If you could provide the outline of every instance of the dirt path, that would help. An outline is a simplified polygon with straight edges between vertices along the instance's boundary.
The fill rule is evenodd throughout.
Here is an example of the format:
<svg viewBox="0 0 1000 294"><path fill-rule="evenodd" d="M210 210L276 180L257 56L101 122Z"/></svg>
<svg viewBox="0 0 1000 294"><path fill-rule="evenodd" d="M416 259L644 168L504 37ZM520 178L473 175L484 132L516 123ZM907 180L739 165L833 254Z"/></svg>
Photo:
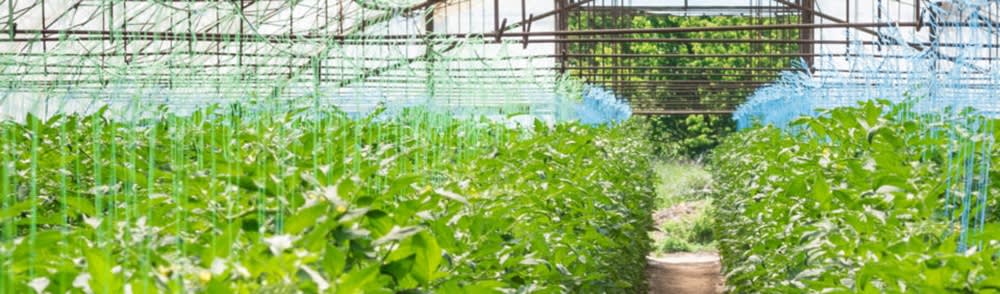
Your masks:
<svg viewBox="0 0 1000 294"><path fill-rule="evenodd" d="M670 254L660 257L652 257L648 258L647 272L650 284L650 293L707 294L723 293L723 280L720 273L721 265L718 255L714 253L679 253Z"/></svg>
<svg viewBox="0 0 1000 294"><path fill-rule="evenodd" d="M665 163L657 164L656 172L661 181L657 188L659 209L652 216L656 227L649 233L658 249L649 257L646 270L650 286L650 293L707 294L724 293L724 280L721 274L721 264L718 254L713 252L691 253L662 253L681 251L713 251L714 247L707 243L711 241L711 233L707 240L699 239L705 227L705 222L710 222L705 215L707 209L711 209L711 205L706 196L711 186L711 175L698 163ZM700 223L700 229L696 229Z"/></svg>

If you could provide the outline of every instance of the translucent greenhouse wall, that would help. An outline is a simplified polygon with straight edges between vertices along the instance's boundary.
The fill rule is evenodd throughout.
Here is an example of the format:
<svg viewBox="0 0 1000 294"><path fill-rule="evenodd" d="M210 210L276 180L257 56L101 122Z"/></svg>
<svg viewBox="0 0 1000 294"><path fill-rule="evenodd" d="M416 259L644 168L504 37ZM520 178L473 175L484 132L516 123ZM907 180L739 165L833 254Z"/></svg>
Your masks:
<svg viewBox="0 0 1000 294"><path fill-rule="evenodd" d="M872 20L886 25L874 35L851 29L831 38L837 40L851 40L850 45L825 45L818 48L825 55L809 68L803 63L799 71L785 73L776 83L759 89L733 114L741 129L761 124L786 127L797 117L824 115L823 109L856 105L860 102L878 99L905 105L908 109L900 114L923 120L924 136L951 137L946 172L948 176L947 203L942 212L957 226L962 227L959 251L980 245L967 239L969 232L983 229L990 183L990 160L989 151L994 141L993 126L977 116L996 117L1000 112L1000 69L998 60L1000 41L997 37L1000 4L993 1L957 0L953 1L938 1L926 8L922 17L923 29L896 25L915 19L909 16L904 20L892 19L888 13ZM878 1L871 11L895 11L892 1ZM942 121L953 127L943 128Z"/></svg>
<svg viewBox="0 0 1000 294"><path fill-rule="evenodd" d="M59 113L92 112L106 105L124 117L140 108L156 109L162 106L183 114L209 105L251 102L279 105L334 105L359 117L381 105L392 107L423 107L460 116L506 117L518 113L549 121L581 119L576 110L582 104L582 85L568 92L558 90L562 75L555 69L555 44L521 44L517 42L498 42L476 36L495 32L501 24L494 24L494 1L479 0L443 5L425 5L434 1L186 1L182 2L88 1L83 5L57 1L7 1L0 15L12 37L0 46L0 118L23 120L28 112L44 118ZM495 16L509 21L504 31L521 31L530 20L532 30L555 31L554 19L526 20L524 14L539 15L554 9L554 2L526 4L504 3Z"/></svg>

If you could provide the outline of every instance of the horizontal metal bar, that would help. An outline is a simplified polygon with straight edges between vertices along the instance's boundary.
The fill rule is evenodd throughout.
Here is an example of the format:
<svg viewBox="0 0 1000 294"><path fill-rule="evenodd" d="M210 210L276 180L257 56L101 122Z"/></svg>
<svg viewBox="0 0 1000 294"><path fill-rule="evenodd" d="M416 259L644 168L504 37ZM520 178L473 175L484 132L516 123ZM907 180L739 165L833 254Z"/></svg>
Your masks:
<svg viewBox="0 0 1000 294"><path fill-rule="evenodd" d="M757 85L770 83L773 81L758 81L736 80L617 80L613 81L591 80L586 80L586 82L601 83L625 83L648 84L665 84L688 85L719 85L726 84L749 85Z"/></svg>
<svg viewBox="0 0 1000 294"><path fill-rule="evenodd" d="M712 32L818 29L833 28L866 28L889 27L907 27L916 26L916 22L907 22L885 23L873 22L875 23L843 23L779 24L701 27L677 27L634 29L597 29L591 30L510 32L477 34L471 33L436 34L373 35L301 34L252 34L193 32L161 31L130 31L86 30L67 30L49 29L41 30L25 29L15 30L15 34L40 35L95 36L108 36L114 38L129 38L133 40L187 40L232 41L241 40L245 42L262 41L274 42L316 40L322 43L333 40L363 40L367 39L378 40L407 39L462 38L478 37L482 38L540 36L584 36L634 34L658 34Z"/></svg>
<svg viewBox="0 0 1000 294"><path fill-rule="evenodd" d="M632 114L639 116L658 116L681 115L701 115L705 114L726 115L731 115L736 110L648 110L641 109L637 110L633 110Z"/></svg>
<svg viewBox="0 0 1000 294"><path fill-rule="evenodd" d="M566 69L571 70L577 70L614 69L633 70L686 70L709 71L770 71L777 72L795 70L802 70L795 68L786 68L750 67L719 67L685 66L591 66L579 65L577 66L567 66Z"/></svg>

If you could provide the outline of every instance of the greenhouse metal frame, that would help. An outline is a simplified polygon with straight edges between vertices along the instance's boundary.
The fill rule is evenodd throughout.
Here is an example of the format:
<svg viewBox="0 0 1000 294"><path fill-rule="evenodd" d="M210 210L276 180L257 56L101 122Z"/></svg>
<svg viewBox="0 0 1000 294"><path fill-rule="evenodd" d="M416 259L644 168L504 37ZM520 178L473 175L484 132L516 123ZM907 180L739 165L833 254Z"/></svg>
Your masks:
<svg viewBox="0 0 1000 294"><path fill-rule="evenodd" d="M518 72L532 71L533 80L553 79L566 72L589 83L603 85L630 100L637 115L650 115L728 113L760 85L773 81L778 71L797 69L753 66L772 60L803 60L813 72L816 57L850 57L850 52L817 52L817 46L882 46L878 31L889 28L910 28L919 31L923 25L921 1L893 11L879 11L876 19L851 18L853 12L868 7L851 7L847 0L842 16L821 12L812 0L751 0L739 5L698 5L691 1L643 6L632 1L600 0L579 1L557 0L542 11L531 11L536 1L446 1L442 0L416 1L393 7L380 7L367 1L109 1L79 0L66 3L50 0L26 1L8 0L2 16L6 37L0 40L0 53L5 59L1 74L7 87L51 92L70 85L77 89L106 87L118 80L165 87L200 85L218 89L251 87L272 88L275 84L300 83L340 89L364 82L366 88L383 88L389 92L433 91L435 96L457 95L454 90L441 89L436 83L463 84L473 83L468 74L490 72L490 79L523 78ZM542 65L531 63L493 65L484 67L448 66L442 70L431 70L443 55L472 41L483 44L502 43L523 49L548 45L553 49L505 56L510 59L549 60ZM710 16L715 15L746 16L752 20L773 18L771 23L713 27L685 27L623 30L620 26L636 15ZM695 55L688 53L630 54L625 44L664 44L750 45L751 52ZM738 59L747 66L730 68L683 66L653 68L622 63L621 59L679 59L719 58ZM682 34L702 32L749 32L750 38L678 37ZM587 21L599 16L618 27L591 24L588 29L574 29L568 24ZM857 41L822 32L840 30L864 33L872 37ZM783 46L783 52L756 53L764 46ZM392 46L404 46L408 52L383 53ZM760 37L766 31L782 32L782 38ZM723 93L711 102L700 98L707 93ZM382 50L381 56L357 54L366 50ZM434 75L448 75L448 82L437 82ZM903 21L884 22L884 14ZM640 93L659 90L653 97ZM459 57L445 62L462 63ZM669 76L686 76L679 81ZM541 30L537 23L548 22Z"/></svg>

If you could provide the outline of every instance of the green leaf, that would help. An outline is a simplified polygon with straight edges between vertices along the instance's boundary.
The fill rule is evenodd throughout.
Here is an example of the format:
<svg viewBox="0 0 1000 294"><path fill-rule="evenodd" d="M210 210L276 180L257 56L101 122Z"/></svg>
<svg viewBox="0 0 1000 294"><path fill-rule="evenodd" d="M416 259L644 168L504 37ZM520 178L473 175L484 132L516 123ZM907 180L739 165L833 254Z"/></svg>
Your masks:
<svg viewBox="0 0 1000 294"><path fill-rule="evenodd" d="M499 281L479 281L467 286L463 288L464 293L502 293L499 289L505 287L506 285Z"/></svg>
<svg viewBox="0 0 1000 294"><path fill-rule="evenodd" d="M366 267L354 270L343 275L339 280L337 292L339 294L365 293L365 290L368 288L369 284L375 282L378 276L380 267L372 265Z"/></svg>
<svg viewBox="0 0 1000 294"><path fill-rule="evenodd" d="M152 280L148 279L144 277L136 277L129 283L132 291L132 293L152 293L159 292ZM229 292L225 292L213 291L213 287L209 287L206 293L231 293Z"/></svg>
<svg viewBox="0 0 1000 294"><path fill-rule="evenodd" d="M299 210L296 214L288 218L284 228L287 233L292 234L298 234L300 233L310 226L314 224L319 217L328 212L329 205L326 203L321 203Z"/></svg>
<svg viewBox="0 0 1000 294"><path fill-rule="evenodd" d="M416 254L411 254L404 258L398 259L388 263L382 266L381 272L389 275L393 277L397 281L401 280L407 276L412 272L415 262L416 258Z"/></svg>
<svg viewBox="0 0 1000 294"><path fill-rule="evenodd" d="M33 201L29 200L26 200L3 209L4 210L0 210L0 222L3 222L10 218L17 216L23 213L28 211L33 205Z"/></svg>
<svg viewBox="0 0 1000 294"><path fill-rule="evenodd" d="M373 245L379 246L387 243L402 240L420 232L424 229L420 227L411 226L409 227L393 227L391 231L385 235L374 241Z"/></svg>
<svg viewBox="0 0 1000 294"><path fill-rule="evenodd" d="M347 261L347 240L343 246L327 245L323 258L322 263L325 272L331 277L340 275L344 271Z"/></svg>
<svg viewBox="0 0 1000 294"><path fill-rule="evenodd" d="M466 198L465 197L453 192L441 189L436 189L433 191L437 194L449 199L460 202L464 204L468 205L470 204Z"/></svg>
<svg viewBox="0 0 1000 294"><path fill-rule="evenodd" d="M86 200L80 197L66 197L66 202L67 206L75 210L80 213L87 215L96 215L96 210L92 201Z"/></svg>
<svg viewBox="0 0 1000 294"><path fill-rule="evenodd" d="M110 262L105 254L99 250L93 249L89 249L84 252L88 267L88 272L91 276L90 283L91 288L98 294L107 293L121 293L120 289L121 287L114 273L112 273L112 267Z"/></svg>
<svg viewBox="0 0 1000 294"><path fill-rule="evenodd" d="M234 242L241 231L239 226L235 224L230 224L223 228L223 233L213 240L211 246L211 251L214 257L228 257L231 253L233 248L232 247ZM210 264L210 260L206 259L204 262L206 266Z"/></svg>
<svg viewBox="0 0 1000 294"><path fill-rule="evenodd" d="M416 279L426 285L433 281L436 277L437 270L442 258L442 251L437 242L432 235L426 232L422 232L413 237L411 246L416 254L416 258L413 270L413 274Z"/></svg>
<svg viewBox="0 0 1000 294"><path fill-rule="evenodd" d="M831 197L831 190L829 185L825 177L820 173L818 173L815 178L812 188L813 192L813 198L820 204L820 208L825 211L831 209L830 201Z"/></svg>

